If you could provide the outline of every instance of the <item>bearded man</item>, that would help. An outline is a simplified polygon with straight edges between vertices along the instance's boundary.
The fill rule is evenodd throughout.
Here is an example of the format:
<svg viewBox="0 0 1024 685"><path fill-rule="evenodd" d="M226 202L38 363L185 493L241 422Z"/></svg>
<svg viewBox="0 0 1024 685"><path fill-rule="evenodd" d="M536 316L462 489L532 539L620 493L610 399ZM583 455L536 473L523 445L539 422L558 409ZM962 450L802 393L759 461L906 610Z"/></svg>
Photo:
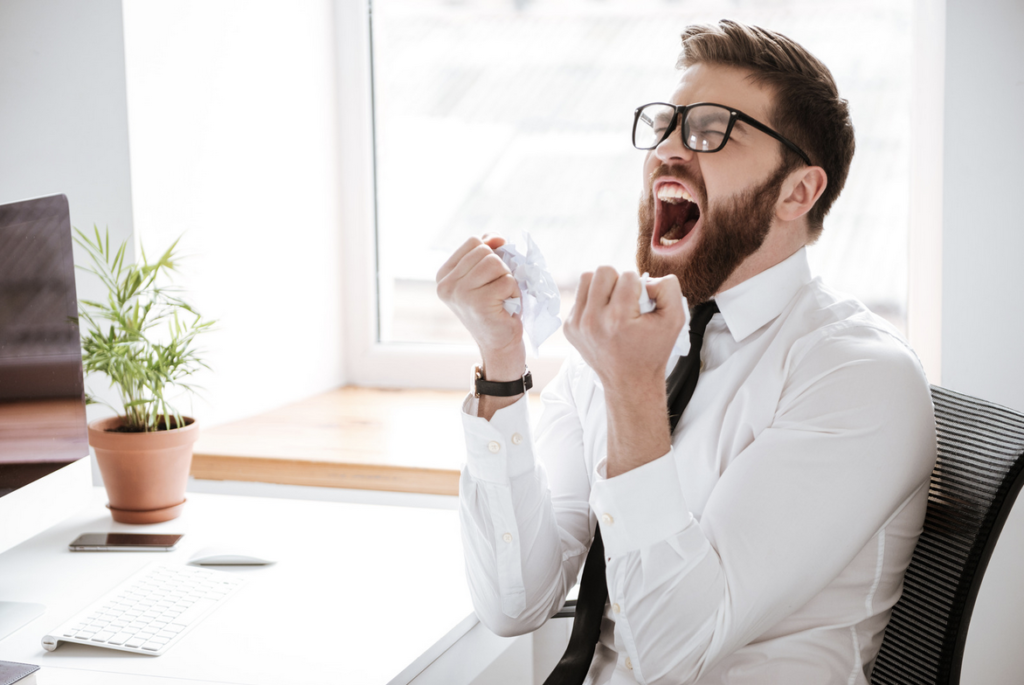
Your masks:
<svg viewBox="0 0 1024 685"><path fill-rule="evenodd" d="M778 33L724 21L685 29L679 64L682 75L669 101L636 109L633 145L647 151L639 213L638 268L659 277L646 286L656 311L640 314L640 277L604 266L582 276L564 334L576 350L542 394L544 409L533 437L524 396L525 352L521 320L504 312L503 299L519 295L514 278L494 251L503 239L469 239L438 272L438 294L459 316L480 347L483 362L476 391L462 405L468 453L460 484L460 508L470 592L480 620L501 636L534 631L561 608L584 567L572 639L549 683L747 684L866 683L923 522L937 439L928 385L919 361L900 334L856 300L831 290L809 271L806 254L844 183L854 151L853 123L828 69L802 47ZM689 356L671 352L686 319L680 292L694 308Z"/></svg>

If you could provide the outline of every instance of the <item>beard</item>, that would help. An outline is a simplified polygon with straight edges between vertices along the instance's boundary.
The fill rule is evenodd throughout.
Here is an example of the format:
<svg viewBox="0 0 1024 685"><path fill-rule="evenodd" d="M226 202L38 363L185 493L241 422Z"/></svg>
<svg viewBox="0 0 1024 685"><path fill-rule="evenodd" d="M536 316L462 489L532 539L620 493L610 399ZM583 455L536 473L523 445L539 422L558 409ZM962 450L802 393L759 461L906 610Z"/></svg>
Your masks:
<svg viewBox="0 0 1024 685"><path fill-rule="evenodd" d="M640 199L638 217L639 229L636 261L639 273L648 272L653 278L673 274L678 278L681 290L690 308L710 300L739 265L762 246L769 232L781 186L789 171L784 165L777 169L769 179L760 185L728 200L708 206L706 188L702 179L693 177L687 170L660 165L652 175L652 180L665 176L675 177L688 182L690 187L698 194L697 205L705 209L704 220L696 243L685 257L673 258L653 253L652 244L655 228L655 210L653 189Z"/></svg>

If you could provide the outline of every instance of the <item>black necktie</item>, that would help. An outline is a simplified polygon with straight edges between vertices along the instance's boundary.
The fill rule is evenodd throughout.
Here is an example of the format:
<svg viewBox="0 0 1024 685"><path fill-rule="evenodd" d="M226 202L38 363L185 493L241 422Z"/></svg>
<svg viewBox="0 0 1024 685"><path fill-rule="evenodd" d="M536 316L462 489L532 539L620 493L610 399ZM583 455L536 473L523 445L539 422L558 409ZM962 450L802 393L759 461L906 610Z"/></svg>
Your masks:
<svg viewBox="0 0 1024 685"><path fill-rule="evenodd" d="M600 527L598 526L583 570L570 639L566 651L543 685L582 685L591 664L598 640L608 594L605 576L605 562ZM700 355L706 326L719 308L713 300L698 305L693 313L689 331L691 346L688 355L681 358L667 379L667 404L671 435L695 389L700 371Z"/></svg>

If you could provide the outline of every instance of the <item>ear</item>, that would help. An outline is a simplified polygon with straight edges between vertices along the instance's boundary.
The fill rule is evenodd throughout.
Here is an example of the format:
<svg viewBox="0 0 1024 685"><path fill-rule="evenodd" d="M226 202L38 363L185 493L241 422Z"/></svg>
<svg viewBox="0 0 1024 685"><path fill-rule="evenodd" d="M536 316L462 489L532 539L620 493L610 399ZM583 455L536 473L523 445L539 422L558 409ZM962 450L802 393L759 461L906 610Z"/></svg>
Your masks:
<svg viewBox="0 0 1024 685"><path fill-rule="evenodd" d="M827 186L827 175L820 166L803 167L790 174L783 184L779 203L776 209L776 217L782 221L793 221L805 215L813 206Z"/></svg>

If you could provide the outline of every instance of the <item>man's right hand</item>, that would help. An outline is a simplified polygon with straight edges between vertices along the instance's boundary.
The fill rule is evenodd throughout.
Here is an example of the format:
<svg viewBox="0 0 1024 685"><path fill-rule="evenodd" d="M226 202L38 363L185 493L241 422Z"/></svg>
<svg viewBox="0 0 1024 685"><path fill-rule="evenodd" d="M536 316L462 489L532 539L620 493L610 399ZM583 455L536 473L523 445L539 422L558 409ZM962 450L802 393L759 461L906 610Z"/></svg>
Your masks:
<svg viewBox="0 0 1024 685"><path fill-rule="evenodd" d="M522 377L525 366L525 351L521 315L510 316L503 305L505 299L522 295L510 270L494 251L506 242L503 237L471 237L447 260L437 273L437 295L453 311L469 332L480 349L487 379L500 382L515 380Z"/></svg>

